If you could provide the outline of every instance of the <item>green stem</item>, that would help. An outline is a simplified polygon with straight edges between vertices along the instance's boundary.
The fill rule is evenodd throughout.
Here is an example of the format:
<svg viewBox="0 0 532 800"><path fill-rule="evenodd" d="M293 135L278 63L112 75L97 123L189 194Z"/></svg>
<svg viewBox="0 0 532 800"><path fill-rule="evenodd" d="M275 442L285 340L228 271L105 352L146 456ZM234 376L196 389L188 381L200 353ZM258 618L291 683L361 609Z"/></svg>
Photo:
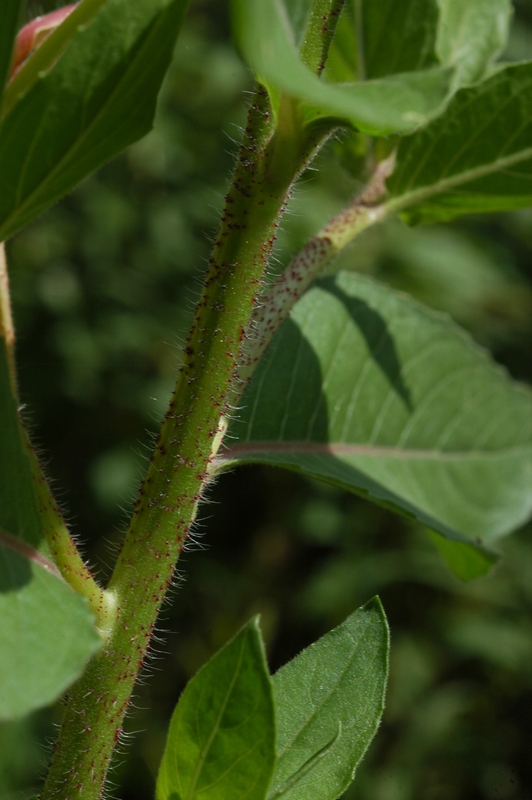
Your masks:
<svg viewBox="0 0 532 800"><path fill-rule="evenodd" d="M231 399L240 390L238 371L251 318L275 238L276 230L293 182L330 131L304 131L298 105L292 98L282 98L275 132L267 92L259 85L253 96L246 129L215 244L176 386L105 598L117 612L107 638L70 695L41 800L97 800L103 796L107 771L122 730L122 725L137 676L143 665L161 604L172 581L174 569L196 515L202 493L211 476L211 464L222 441L231 411ZM312 68L321 71L343 0L331 0L324 4L316 1L308 23L315 43L321 39L318 61ZM328 9L325 23L316 16L322 5Z"/></svg>
<svg viewBox="0 0 532 800"><path fill-rule="evenodd" d="M237 368L239 354L275 237L275 231L292 183L302 166L286 155L298 150L284 147L289 126L281 124L283 147L276 132L272 137L268 97L260 86L255 92L242 145L205 282L185 352L185 359L107 593L116 603L116 621L110 635L70 695L42 800L95 800L102 796L107 770L122 729L122 724L137 675L143 664L160 607L171 581L176 563L195 517L197 506L208 479L209 466L219 446L230 410L227 405Z"/></svg>
<svg viewBox="0 0 532 800"><path fill-rule="evenodd" d="M22 444L29 458L33 481L35 495L48 548L61 575L76 591L86 597L95 616L99 628L104 633L109 627L112 610L109 606L103 591L98 585L82 558L66 526L42 469L23 420L19 413L19 424ZM18 407L20 406L14 355L15 335L11 311L8 275L4 245L0 243L0 335L4 343L10 378L11 390Z"/></svg>
<svg viewBox="0 0 532 800"><path fill-rule="evenodd" d="M294 305L311 284L344 247L349 244L363 231L386 218L389 212L386 205L376 205L385 193L385 181L394 169L394 155L378 164L372 177L363 191L354 201L334 218L306 244L276 281L260 296L247 332L244 354L238 373L238 381L231 403L236 406L258 362L269 345L275 333Z"/></svg>
<svg viewBox="0 0 532 800"><path fill-rule="evenodd" d="M346 0L313 0L300 48L301 59L315 74L320 75L324 68L339 16Z"/></svg>

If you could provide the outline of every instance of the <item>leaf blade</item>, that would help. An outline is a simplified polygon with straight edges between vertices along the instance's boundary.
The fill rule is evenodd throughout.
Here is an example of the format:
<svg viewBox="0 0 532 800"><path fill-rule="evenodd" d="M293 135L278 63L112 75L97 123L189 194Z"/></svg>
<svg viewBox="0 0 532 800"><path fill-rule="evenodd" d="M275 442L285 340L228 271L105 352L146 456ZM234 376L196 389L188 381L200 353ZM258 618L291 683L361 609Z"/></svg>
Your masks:
<svg viewBox="0 0 532 800"><path fill-rule="evenodd" d="M157 781L157 800L196 800L221 800L229 796L238 800L263 800L271 777L275 756L275 725L271 686L258 625L256 618L242 629L239 634L211 659L188 684L173 714L166 746Z"/></svg>
<svg viewBox="0 0 532 800"><path fill-rule="evenodd" d="M150 130L158 92L172 54L174 44L189 0L139 0L133 5L125 0L108 0L89 25L79 27L63 55L51 71L41 76L12 109L0 128L0 168L4 177L4 191L0 200L0 239L5 239L44 210L100 165Z"/></svg>
<svg viewBox="0 0 532 800"><path fill-rule="evenodd" d="M0 720L5 721L19 718L34 710L52 703L81 675L88 660L102 644L96 631L93 617L85 600L71 589L57 573L53 565L38 552L27 546L20 548L20 541L0 531L0 615L2 622L0 629Z"/></svg>
<svg viewBox="0 0 532 800"><path fill-rule="evenodd" d="M461 0L438 0L440 12L436 48L442 63L457 67L456 85L464 85L482 79L488 66L503 50L508 38L509 26L512 15L512 6L509 0L470 0L466 3Z"/></svg>
<svg viewBox="0 0 532 800"><path fill-rule="evenodd" d="M384 706L384 697L388 672L389 634L385 615L379 600L376 598L352 614L339 626L327 634L278 671L273 677L273 683L277 714L278 738L278 759L269 797L281 796L287 800L305 800L310 796L315 800L335 800L351 782L354 771L367 749L377 729ZM278 793L288 781L321 751L325 750L286 792Z"/></svg>
<svg viewBox="0 0 532 800"><path fill-rule="evenodd" d="M423 308L408 298L374 282L351 273L342 273L308 292L295 307L290 320L284 323L244 397L242 417L234 422L229 434L237 439L223 458L285 466L326 480L414 518L466 551L477 550L482 557L474 572L485 570L496 556L488 549L502 536L527 519L532 509L532 399L530 391L512 382L467 336L442 316Z"/></svg>
<svg viewBox="0 0 532 800"><path fill-rule="evenodd" d="M453 71L445 68L435 68L346 85L327 83L309 71L299 59L293 31L283 5L275 0L264 2L260 0L233 0L235 34L241 50L260 81L268 87L273 99L280 91L298 99L314 109L313 115L343 118L359 129L372 134L380 135L396 132L409 132L426 122L440 110L447 96Z"/></svg>
<svg viewBox="0 0 532 800"><path fill-rule="evenodd" d="M510 210L532 205L532 61L505 67L480 84L463 89L456 94L443 116L399 145L396 169L387 182L391 198L388 204L391 211L397 211L409 223L444 221L464 214Z"/></svg>

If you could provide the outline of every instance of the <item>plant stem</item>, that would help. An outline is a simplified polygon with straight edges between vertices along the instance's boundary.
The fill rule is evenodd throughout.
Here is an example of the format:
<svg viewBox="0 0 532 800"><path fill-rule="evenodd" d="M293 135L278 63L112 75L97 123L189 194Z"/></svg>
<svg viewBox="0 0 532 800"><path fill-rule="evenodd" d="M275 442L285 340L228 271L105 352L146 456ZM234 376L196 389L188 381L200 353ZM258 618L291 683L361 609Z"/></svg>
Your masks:
<svg viewBox="0 0 532 800"><path fill-rule="evenodd" d="M344 247L351 243L360 233L389 216L387 206L376 204L385 193L385 180L393 171L394 155L378 164L372 177L360 195L334 218L306 244L276 281L260 296L247 332L244 355L238 373L239 380L235 387L232 403L237 404L256 366L283 320L287 317L292 307L316 278Z"/></svg>
<svg viewBox="0 0 532 800"><path fill-rule="evenodd" d="M301 60L314 72L319 76L323 71L335 31L337 22L345 0L313 0L306 27L304 32L300 49Z"/></svg>
<svg viewBox="0 0 532 800"><path fill-rule="evenodd" d="M102 632L108 628L111 610L101 589L85 564L74 542L62 517L47 480L40 466L36 452L31 443L27 429L19 413L19 428L23 446L29 458L37 504L48 548L61 575L75 590L86 597ZM11 311L8 273L4 245L0 243L0 335L3 339L8 367L12 394L20 408L14 353L15 345L15 334Z"/></svg>
<svg viewBox="0 0 532 800"><path fill-rule="evenodd" d="M275 239L276 230L294 181L330 130L305 132L298 103L289 97L282 97L275 130L267 91L259 85L254 92L247 124L209 266L177 383L105 597L116 613L103 645L71 692L41 800L96 800L103 796L108 767L122 731L122 724L139 671L145 658L161 604L172 581L175 567L196 515L202 493L211 476L210 466L222 442L231 412L231 399L241 388L238 370L251 318ZM312 31L314 44L321 40L319 63L309 65L318 72L323 68L342 0L315 0L307 29ZM326 7L325 22L315 11Z"/></svg>
<svg viewBox="0 0 532 800"><path fill-rule="evenodd" d="M239 354L275 237L275 231L293 181L301 167L301 157L296 158L297 148L287 147L292 121L279 119L279 129L272 135L268 96L260 86L253 97L247 126L195 318L185 351L185 359L106 595L116 602L116 621L108 638L70 695L42 800L95 800L103 795L106 772L122 730L122 723L136 679L147 652L159 609L172 580L175 565L194 520L199 500L209 478L208 468L219 446L230 410L227 405L236 373Z"/></svg>

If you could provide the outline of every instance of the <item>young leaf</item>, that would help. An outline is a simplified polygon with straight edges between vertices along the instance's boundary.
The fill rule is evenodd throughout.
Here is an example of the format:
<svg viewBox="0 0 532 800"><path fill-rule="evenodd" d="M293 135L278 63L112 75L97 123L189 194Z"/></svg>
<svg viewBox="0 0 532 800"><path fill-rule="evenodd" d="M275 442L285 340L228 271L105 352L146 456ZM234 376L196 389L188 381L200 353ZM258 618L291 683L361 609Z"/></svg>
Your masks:
<svg viewBox="0 0 532 800"><path fill-rule="evenodd" d="M456 85L462 85L482 79L488 65L503 49L507 41L509 24L512 14L512 6L510 0L438 0L440 11L440 18L438 27L437 50L443 64L456 67Z"/></svg>
<svg viewBox="0 0 532 800"><path fill-rule="evenodd" d="M24 5L23 0L5 0L0 5L0 98L9 75L16 32L19 25L22 14L22 10Z"/></svg>
<svg viewBox="0 0 532 800"><path fill-rule="evenodd" d="M3 189L0 199L0 240L4 240L67 192L84 177L128 145L148 132L152 124L158 91L171 58L176 38L189 0L108 0L88 25L79 27L59 61L50 71L41 73L28 92L19 99L4 120L0 132L0 171ZM76 10L66 21L72 25Z"/></svg>
<svg viewBox="0 0 532 800"><path fill-rule="evenodd" d="M452 70L438 68L408 73L379 80L342 85L325 82L312 73L299 59L295 36L285 9L279 0L233 0L235 34L244 56L258 77L269 89L273 101L280 92L299 99L313 109L309 114L309 119L315 116L334 117L343 120L368 133L381 134L410 131L425 123L442 108L452 79Z"/></svg>
<svg viewBox="0 0 532 800"><path fill-rule="evenodd" d="M443 221L465 214L509 210L532 205L532 62L525 62L500 69L483 83L459 90L442 116L417 133L401 141L398 151L396 168L387 183L391 198L389 205L390 211L399 211L404 219L410 223Z"/></svg>
<svg viewBox="0 0 532 800"><path fill-rule="evenodd" d="M448 546L467 550L462 577L473 577L491 564L494 555L480 548L475 556L470 550L480 544L490 544L526 520L532 509L530 486L532 471L532 394L524 387L514 383L450 320L383 286L352 273L341 273L333 279L324 280L297 303L290 317L281 327L244 397L241 416L229 430L234 439L223 459L276 464L317 476L412 516L448 539Z"/></svg>
<svg viewBox="0 0 532 800"><path fill-rule="evenodd" d="M93 616L84 599L73 591L58 574L54 566L41 553L0 529L0 668L0 721L15 719L56 700L81 674L88 660L102 643L96 631Z"/></svg>
<svg viewBox="0 0 532 800"><path fill-rule="evenodd" d="M243 628L238 635L211 659L186 686L172 717L167 742L157 781L157 800L252 800L263 800L270 782L275 759L275 728L272 690L257 618Z"/></svg>
<svg viewBox="0 0 532 800"><path fill-rule="evenodd" d="M301 800L336 800L352 781L354 771L367 749L377 729L383 710L388 669L389 635L387 623L380 601L376 597L278 671L273 677L273 684L278 735L278 760L267 800Z"/></svg>

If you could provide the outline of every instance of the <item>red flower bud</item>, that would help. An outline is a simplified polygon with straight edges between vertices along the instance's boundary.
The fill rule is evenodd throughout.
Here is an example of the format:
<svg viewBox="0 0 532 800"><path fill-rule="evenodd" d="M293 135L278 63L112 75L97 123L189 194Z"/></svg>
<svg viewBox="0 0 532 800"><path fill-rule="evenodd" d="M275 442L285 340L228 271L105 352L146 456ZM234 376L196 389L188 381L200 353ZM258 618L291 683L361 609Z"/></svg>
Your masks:
<svg viewBox="0 0 532 800"><path fill-rule="evenodd" d="M59 26L68 15L73 11L77 4L75 3L59 9L49 14L38 17L23 27L19 32L16 39L11 75L12 78L19 69L23 63L54 29Z"/></svg>

